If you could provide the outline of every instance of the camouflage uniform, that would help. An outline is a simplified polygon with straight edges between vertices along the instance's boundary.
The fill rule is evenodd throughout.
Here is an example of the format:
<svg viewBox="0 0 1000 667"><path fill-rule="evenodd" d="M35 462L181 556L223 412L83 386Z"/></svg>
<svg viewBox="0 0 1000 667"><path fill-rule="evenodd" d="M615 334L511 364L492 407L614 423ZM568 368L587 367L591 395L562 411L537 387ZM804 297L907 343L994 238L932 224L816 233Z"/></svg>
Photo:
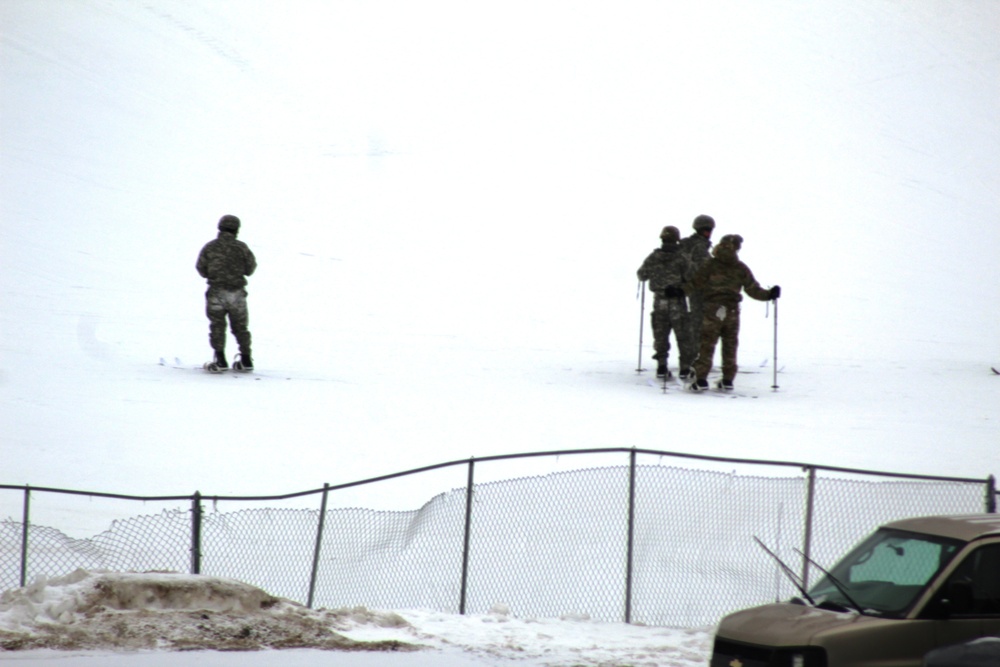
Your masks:
<svg viewBox="0 0 1000 667"><path fill-rule="evenodd" d="M712 241L704 235L701 231L714 229L714 220L708 216L697 216L693 226L697 231L680 242L681 251L686 257L693 273L709 260ZM701 330L704 313L704 303L701 294L697 292L689 293L688 301L690 310L690 336L696 349L701 336Z"/></svg>
<svg viewBox="0 0 1000 667"><path fill-rule="evenodd" d="M742 299L741 290L756 300L766 301L772 299L772 291L761 287L748 267L738 259L737 251L739 243L727 237L714 249L713 256L696 273L688 289L699 291L703 296L705 307L699 353L694 365L696 376L699 381L705 380L711 368L717 340L722 339L722 363L723 381L731 383L738 371L737 357L739 326L739 303Z"/></svg>
<svg viewBox="0 0 1000 667"><path fill-rule="evenodd" d="M226 344L226 320L228 316L232 332L238 343L242 359L248 362L251 358L251 335L248 328L249 318L245 277L253 274L256 268L256 258L247 245L236 238L240 221L233 216L225 216L220 220L218 237L203 247L198 257L196 267L200 275L207 279L209 287L206 293L206 313L210 323L210 343L217 356L223 358ZM235 225L226 218L235 219Z"/></svg>
<svg viewBox="0 0 1000 667"><path fill-rule="evenodd" d="M694 360L695 350L694 342L690 335L689 315L682 285L690 277L691 271L687 258L681 253L677 240L679 233L675 227L666 227L661 234L664 244L649 255L638 270L637 275L640 281L647 281L655 296L651 319L655 352L653 358L658 360L658 375L666 374L668 356L670 349L669 336L673 330L679 350L679 368L683 374L690 368Z"/></svg>

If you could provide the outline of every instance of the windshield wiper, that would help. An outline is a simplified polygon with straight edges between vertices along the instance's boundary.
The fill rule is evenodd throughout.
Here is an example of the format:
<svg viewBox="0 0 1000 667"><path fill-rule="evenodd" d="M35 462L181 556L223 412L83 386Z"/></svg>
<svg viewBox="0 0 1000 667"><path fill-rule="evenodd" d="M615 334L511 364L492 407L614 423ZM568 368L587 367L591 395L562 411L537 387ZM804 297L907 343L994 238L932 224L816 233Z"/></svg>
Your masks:
<svg viewBox="0 0 1000 667"><path fill-rule="evenodd" d="M800 550L796 548L795 551L801 555L811 564L817 567L834 585L855 610L861 615L867 616L872 615L866 612L850 595L847 591L847 587L836 577L830 572L824 568L815 561Z"/></svg>
<svg viewBox="0 0 1000 667"><path fill-rule="evenodd" d="M786 564L781 560L779 556L766 546L756 535L752 537L762 549L776 561L782 571L791 582L801 593L806 600L813 606L817 606L816 602L808 593L801 578Z"/></svg>

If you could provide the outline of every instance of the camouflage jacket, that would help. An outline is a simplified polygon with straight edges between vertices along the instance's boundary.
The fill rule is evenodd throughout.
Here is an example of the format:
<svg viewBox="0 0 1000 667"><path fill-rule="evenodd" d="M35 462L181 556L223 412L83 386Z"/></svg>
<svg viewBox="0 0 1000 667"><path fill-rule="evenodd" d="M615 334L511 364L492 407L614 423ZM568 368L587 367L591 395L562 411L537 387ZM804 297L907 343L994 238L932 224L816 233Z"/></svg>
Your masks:
<svg viewBox="0 0 1000 667"><path fill-rule="evenodd" d="M664 289L671 286L680 288L690 276L691 270L688 260L681 251L678 243L669 243L653 251L645 260L637 272L639 280L644 281L648 280L650 289L655 293L662 294Z"/></svg>
<svg viewBox="0 0 1000 667"><path fill-rule="evenodd" d="M701 293L706 303L717 303L727 305L735 304L742 300L741 291L745 291L749 297L766 302L770 297L770 291L760 286L748 266L739 260L736 252L731 245L723 243L716 247L714 255L697 270L687 289L688 293Z"/></svg>
<svg viewBox="0 0 1000 667"><path fill-rule="evenodd" d="M710 250L712 246L712 242L699 233L696 232L685 238L680 241L680 247L682 252L687 258L693 271L695 271L710 258Z"/></svg>
<svg viewBox="0 0 1000 667"><path fill-rule="evenodd" d="M232 290L243 288L247 283L245 276L252 275L256 268L255 256L246 244L238 240L232 232L220 231L217 238L204 246L199 254L196 267L200 275L207 279L209 286Z"/></svg>

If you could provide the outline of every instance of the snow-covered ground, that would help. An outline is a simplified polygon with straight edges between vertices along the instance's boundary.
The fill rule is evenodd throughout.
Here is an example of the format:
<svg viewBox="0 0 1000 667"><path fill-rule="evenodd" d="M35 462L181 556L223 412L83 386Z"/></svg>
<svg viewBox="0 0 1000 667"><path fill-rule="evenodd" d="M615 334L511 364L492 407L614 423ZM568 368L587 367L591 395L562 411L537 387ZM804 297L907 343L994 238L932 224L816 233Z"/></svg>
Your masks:
<svg viewBox="0 0 1000 667"><path fill-rule="evenodd" d="M4 436L0 482L149 495L254 495L288 493L461 458L537 450L629 446L904 472L980 477L998 473L1000 337L996 156L1000 150L1000 7L987 2L623 2L351 2L1 0L0 15L0 420ZM639 315L635 271L667 223L685 231L698 213L715 215L718 235L740 232L746 239L741 255L764 285L781 284L777 392L770 391L775 312L759 302L745 302L740 354L740 388L757 398L723 399L657 390L636 369ZM704 633L547 619L457 618L396 610L417 629L355 627L358 636L420 637L445 653L393 655L392 664L499 664L527 655L538 664L698 664L709 642ZM248 286L258 374L214 376L169 367L174 358L193 368L209 357L202 282L192 265L223 212L237 214L261 267ZM34 494L32 520L83 538L147 507ZM409 510L464 481L460 472L377 496L360 487L335 498L338 505ZM183 666L189 654L161 652L68 659L29 651L3 659ZM477 471L480 481L573 465L564 459ZM1 492L0 517L20 519L22 494ZM358 664L388 664L386 654L351 654ZM290 652L281 659L317 665L316 652ZM212 653L220 666L249 657ZM605 657L581 641L621 650ZM643 364L651 365L647 326Z"/></svg>

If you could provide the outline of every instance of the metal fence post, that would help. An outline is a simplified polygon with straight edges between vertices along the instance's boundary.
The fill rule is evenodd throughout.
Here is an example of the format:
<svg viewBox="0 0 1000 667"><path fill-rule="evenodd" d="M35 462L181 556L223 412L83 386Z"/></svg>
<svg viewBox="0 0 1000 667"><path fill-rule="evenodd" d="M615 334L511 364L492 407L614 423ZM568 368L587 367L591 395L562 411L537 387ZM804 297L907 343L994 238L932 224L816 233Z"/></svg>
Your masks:
<svg viewBox="0 0 1000 667"><path fill-rule="evenodd" d="M196 491L192 499L192 530L191 553L191 574L201 574L201 557L202 515L201 496L200 492Z"/></svg>
<svg viewBox="0 0 1000 667"><path fill-rule="evenodd" d="M805 521L802 554L803 552L802 565L802 584L803 588L808 588L809 574L809 560L811 557L811 550L813 522L816 474L816 469L813 467L807 467L807 493L806 498Z"/></svg>
<svg viewBox="0 0 1000 667"><path fill-rule="evenodd" d="M310 579L307 603L307 607L311 609L313 605L316 582L322 542L326 515L329 484L324 482L324 485L317 531L312 568Z"/></svg>
<svg viewBox="0 0 1000 667"><path fill-rule="evenodd" d="M22 518L22 539L21 552L20 575L20 587L26 587L27 569L28 543L29 535L30 509L30 488L27 484L24 489L23 515Z"/></svg>
<svg viewBox="0 0 1000 667"><path fill-rule="evenodd" d="M628 497L627 542L625 594L625 623L631 623L632 609L634 542L635 510L636 453L634 447L630 454Z"/></svg>
<svg viewBox="0 0 1000 667"><path fill-rule="evenodd" d="M997 499L996 480L994 475L990 475L987 479L986 498L985 508L987 513L997 513Z"/></svg>
<svg viewBox="0 0 1000 667"><path fill-rule="evenodd" d="M468 583L468 573L471 531L472 506L473 496L474 474L474 457L469 459L468 468L465 514L464 538L462 562L459 613L463 616L466 612L467 589Z"/></svg>

